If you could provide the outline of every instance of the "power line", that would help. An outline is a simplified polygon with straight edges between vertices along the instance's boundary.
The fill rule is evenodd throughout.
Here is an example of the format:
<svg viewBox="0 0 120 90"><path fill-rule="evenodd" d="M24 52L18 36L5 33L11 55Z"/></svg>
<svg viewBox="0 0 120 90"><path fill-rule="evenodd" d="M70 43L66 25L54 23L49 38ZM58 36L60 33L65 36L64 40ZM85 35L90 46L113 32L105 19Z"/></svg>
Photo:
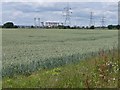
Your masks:
<svg viewBox="0 0 120 90"><path fill-rule="evenodd" d="M105 26L105 18L106 17L102 16L101 21L101 27L104 28Z"/></svg>
<svg viewBox="0 0 120 90"><path fill-rule="evenodd" d="M71 19L70 21L71 17L71 13L72 15L71 9L69 5L69 3L67 3L67 7L64 8L63 16L65 17L65 23L64 21L65 26L70 26L71 24Z"/></svg>
<svg viewBox="0 0 120 90"><path fill-rule="evenodd" d="M38 19L34 18L34 24L35 28L37 25L36 20Z"/></svg>
<svg viewBox="0 0 120 90"><path fill-rule="evenodd" d="M94 23L93 12L90 12L90 21L89 26L91 26L89 27L94 26L95 22Z"/></svg>
<svg viewBox="0 0 120 90"><path fill-rule="evenodd" d="M40 28L40 18L38 18L38 25Z"/></svg>

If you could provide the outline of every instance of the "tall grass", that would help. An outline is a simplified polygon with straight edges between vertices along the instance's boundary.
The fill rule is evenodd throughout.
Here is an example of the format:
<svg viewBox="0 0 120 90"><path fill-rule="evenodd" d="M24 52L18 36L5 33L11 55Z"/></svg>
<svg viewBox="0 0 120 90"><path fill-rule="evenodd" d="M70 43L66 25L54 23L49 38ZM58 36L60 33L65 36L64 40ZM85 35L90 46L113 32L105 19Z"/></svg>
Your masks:
<svg viewBox="0 0 120 90"><path fill-rule="evenodd" d="M118 56L119 54L117 49L113 49L108 51L100 50L98 53L98 54L84 60L84 59L79 62L74 64L73 63L60 67L62 66L52 69L45 69L41 71L37 71L28 76L21 75L17 75L13 77L9 78L10 77L4 77L3 80L3 88L11 88L15 87L20 88L37 88L35 87L42 88L118 88L118 80L119 76L118 75L119 71L118 62L120 58Z"/></svg>
<svg viewBox="0 0 120 90"><path fill-rule="evenodd" d="M119 55L118 50L114 49L113 50L109 50L108 52L103 51L105 50L100 50L99 52L99 56L94 59L94 64L93 62L94 67L90 75L86 75L83 73L84 74L86 79L85 80L84 82L86 87L88 88L92 87L97 88L114 88L116 87L117 89L118 85L119 81L118 82L119 78L118 80L119 74L118 76L119 72L119 69L118 62L120 58L117 56Z"/></svg>
<svg viewBox="0 0 120 90"><path fill-rule="evenodd" d="M117 39L118 37L117 31L113 31L103 30L105 31L99 30L100 31L94 30L96 31L90 30L87 31L83 30L3 30L3 41L2 64L2 76L5 77L7 76L12 77L12 76L20 74L29 75L34 72L41 69L53 68L61 66L68 64L77 62L81 60L96 55L99 50L99 48L105 49L106 50L111 49L115 44L117 47L118 41Z"/></svg>

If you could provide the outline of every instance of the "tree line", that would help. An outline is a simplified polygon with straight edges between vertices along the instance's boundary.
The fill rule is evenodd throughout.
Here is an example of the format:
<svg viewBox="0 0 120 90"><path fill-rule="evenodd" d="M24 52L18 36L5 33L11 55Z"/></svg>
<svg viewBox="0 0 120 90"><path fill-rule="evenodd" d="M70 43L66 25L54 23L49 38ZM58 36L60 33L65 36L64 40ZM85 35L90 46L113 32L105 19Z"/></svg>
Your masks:
<svg viewBox="0 0 120 90"><path fill-rule="evenodd" d="M85 26L79 27L81 26L74 26L72 27L68 26L61 25L54 27L55 26L51 27L46 26L44 27L38 27L39 28L43 28L47 29L51 28L62 29L94 29L99 28L106 29L104 28L112 30L113 29L120 29L120 25L109 25L106 27L100 27L90 26L92 27ZM9 22L5 23L3 26L2 24L2 28L19 28L21 27L13 24L15 23L12 22ZM29 28L37 28L33 26L32 26L29 26ZM22 27L20 28L24 28L26 27Z"/></svg>

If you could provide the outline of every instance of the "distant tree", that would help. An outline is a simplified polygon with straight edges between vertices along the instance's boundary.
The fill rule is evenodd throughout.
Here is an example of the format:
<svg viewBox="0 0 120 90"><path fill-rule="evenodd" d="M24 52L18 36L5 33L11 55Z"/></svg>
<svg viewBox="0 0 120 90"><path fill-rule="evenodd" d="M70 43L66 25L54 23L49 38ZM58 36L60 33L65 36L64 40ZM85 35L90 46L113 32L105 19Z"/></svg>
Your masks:
<svg viewBox="0 0 120 90"><path fill-rule="evenodd" d="M70 28L72 29L78 29L78 27L77 26L73 26L73 27Z"/></svg>
<svg viewBox="0 0 120 90"><path fill-rule="evenodd" d="M66 26L66 29L70 29L71 27L70 26Z"/></svg>
<svg viewBox="0 0 120 90"><path fill-rule="evenodd" d="M108 29L113 29L113 25L108 25Z"/></svg>
<svg viewBox="0 0 120 90"><path fill-rule="evenodd" d="M95 27L93 26L91 26L90 29L95 29Z"/></svg>
<svg viewBox="0 0 120 90"><path fill-rule="evenodd" d="M34 26L31 26L31 28L34 28Z"/></svg>
<svg viewBox="0 0 120 90"><path fill-rule="evenodd" d="M119 30L120 29L120 25L118 25L115 27Z"/></svg>
<svg viewBox="0 0 120 90"><path fill-rule="evenodd" d="M13 28L19 28L16 24Z"/></svg>
<svg viewBox="0 0 120 90"><path fill-rule="evenodd" d="M83 27L82 25L82 29L85 29L84 25Z"/></svg>
<svg viewBox="0 0 120 90"><path fill-rule="evenodd" d="M68 26L63 26L63 29L70 29L72 27Z"/></svg>
<svg viewBox="0 0 120 90"><path fill-rule="evenodd" d="M8 22L4 24L3 27L4 28L14 28L14 26L13 22Z"/></svg>
<svg viewBox="0 0 120 90"><path fill-rule="evenodd" d="M79 26L77 26L76 29L81 29L81 27Z"/></svg>
<svg viewBox="0 0 120 90"><path fill-rule="evenodd" d="M86 29L89 29L88 25L87 27L86 25Z"/></svg>
<svg viewBox="0 0 120 90"><path fill-rule="evenodd" d="M62 25L58 25L58 27L56 28L62 29L65 27Z"/></svg>

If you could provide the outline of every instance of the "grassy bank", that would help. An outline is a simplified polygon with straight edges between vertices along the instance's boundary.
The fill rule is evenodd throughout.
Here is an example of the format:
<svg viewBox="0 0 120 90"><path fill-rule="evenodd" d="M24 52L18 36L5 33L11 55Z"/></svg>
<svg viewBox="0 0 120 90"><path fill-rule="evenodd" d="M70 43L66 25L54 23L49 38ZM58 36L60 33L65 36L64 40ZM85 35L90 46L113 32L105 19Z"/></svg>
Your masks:
<svg viewBox="0 0 120 90"><path fill-rule="evenodd" d="M43 69L43 70L32 73L32 75L17 75L11 78L7 77L4 77L3 80L3 88L37 88L35 87L42 88L97 88L114 88L118 87L118 58L118 54L117 50L113 49L106 52L102 50L99 51L97 56L92 56L94 57L84 60L82 60L78 63L74 64L70 64L60 67L59 67L52 69Z"/></svg>

